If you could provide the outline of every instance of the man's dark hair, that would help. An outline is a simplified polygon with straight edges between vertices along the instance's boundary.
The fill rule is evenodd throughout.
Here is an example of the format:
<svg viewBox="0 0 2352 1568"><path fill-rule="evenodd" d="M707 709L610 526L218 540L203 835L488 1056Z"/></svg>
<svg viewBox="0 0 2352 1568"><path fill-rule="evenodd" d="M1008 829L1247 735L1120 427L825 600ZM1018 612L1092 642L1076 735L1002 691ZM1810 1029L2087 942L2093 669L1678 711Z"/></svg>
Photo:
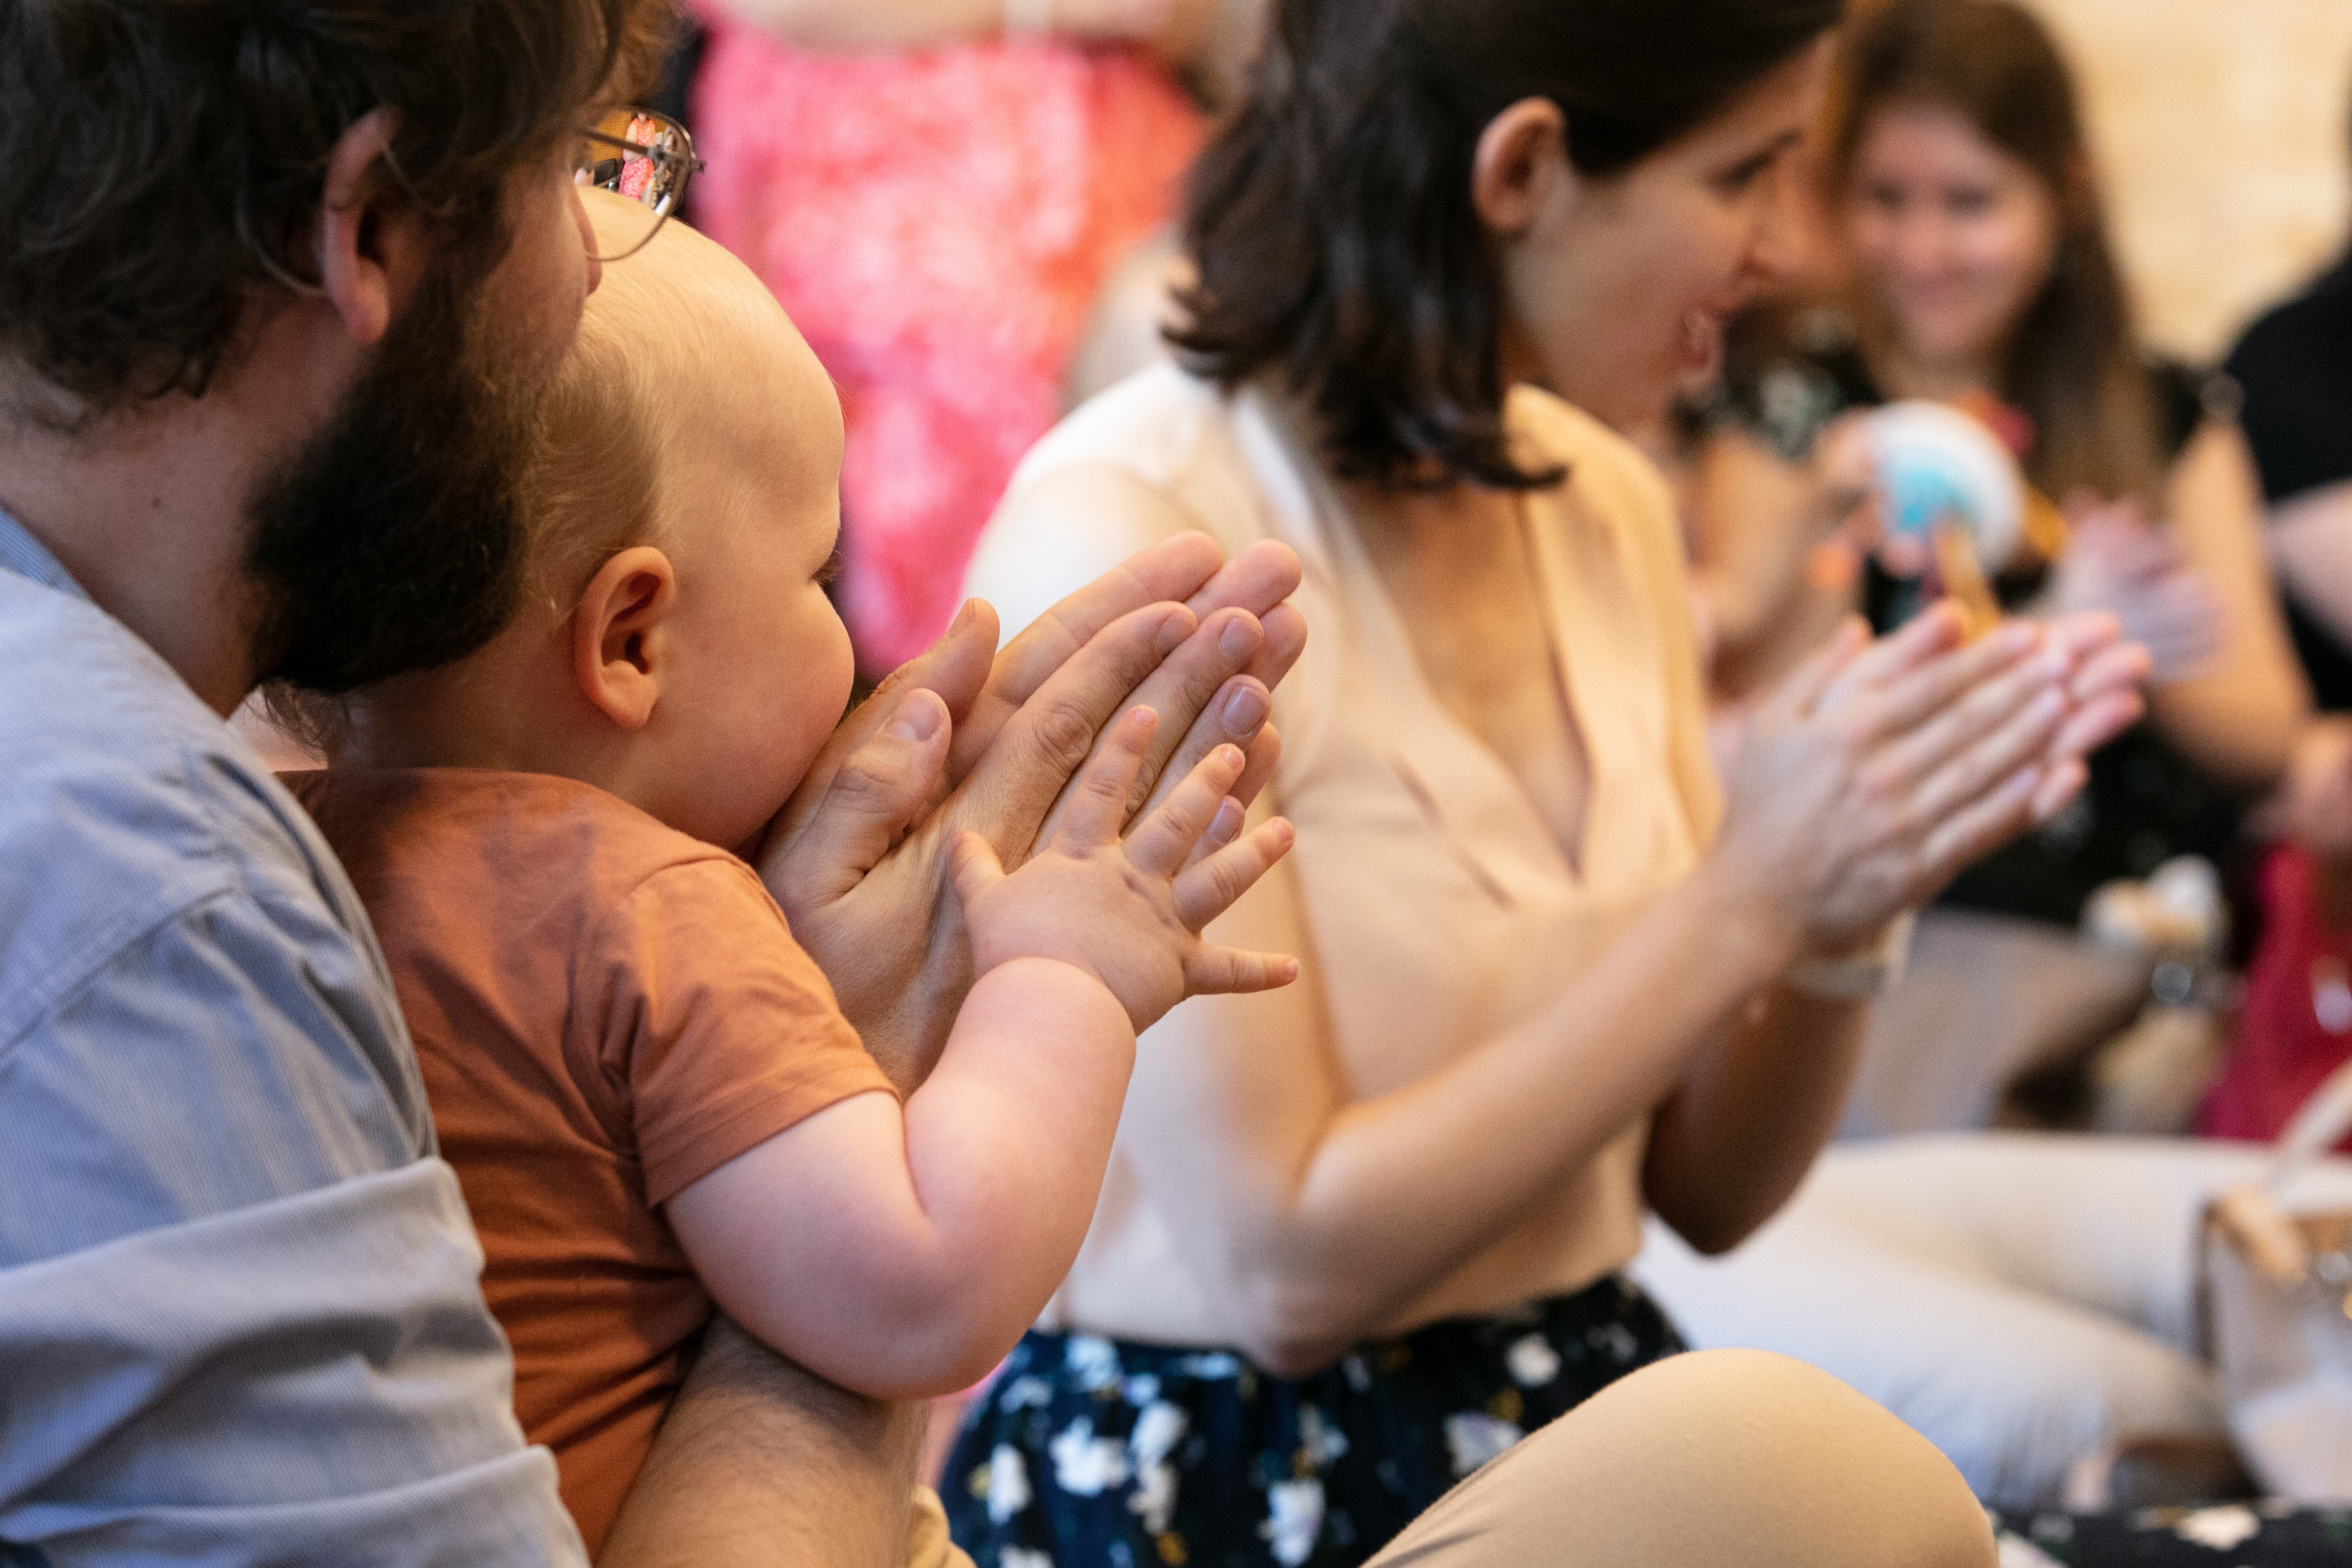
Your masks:
<svg viewBox="0 0 2352 1568"><path fill-rule="evenodd" d="M338 138L362 115L386 107L398 116L383 189L391 200L414 202L479 268L509 244L499 200L509 172L553 150L583 108L626 65L646 26L636 0L5 0L0 11L0 349L66 396L81 420L173 392L201 395L228 354L257 289L313 281L297 251L321 199L326 164Z"/></svg>
<svg viewBox="0 0 2352 1568"><path fill-rule="evenodd" d="M1614 175L1698 126L1840 22L1843 0L1277 0L1244 102L1194 169L1184 235L1199 279L1181 300L1189 320L1170 336L1192 368L1230 388L1272 370L1310 404L1339 474L1397 486L1469 480L1525 489L1558 478L1522 472L1511 456L1502 417L1500 278L1471 195L1476 141L1496 113L1525 98L1549 99L1564 112L1571 163L1591 176Z"/></svg>

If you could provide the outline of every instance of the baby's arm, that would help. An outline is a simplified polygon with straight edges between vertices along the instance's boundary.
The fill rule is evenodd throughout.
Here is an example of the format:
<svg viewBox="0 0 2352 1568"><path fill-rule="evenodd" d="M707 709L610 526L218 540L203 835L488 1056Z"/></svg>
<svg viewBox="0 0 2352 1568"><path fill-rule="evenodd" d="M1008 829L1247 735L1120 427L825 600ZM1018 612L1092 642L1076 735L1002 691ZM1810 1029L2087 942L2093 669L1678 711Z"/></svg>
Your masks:
<svg viewBox="0 0 2352 1568"><path fill-rule="evenodd" d="M672 1226L716 1300L741 1326L794 1361L856 1392L894 1399L949 1392L979 1380L1009 1351L1066 1273L1091 1221L1134 1058L1135 1035L1188 994L1279 986L1296 976L1295 961L1206 947L1198 935L1288 849L1289 827L1276 821L1241 838L1242 811L1225 796L1244 765L1238 750L1222 747L1125 840L1118 837L1128 797L1155 723L1148 709L1122 720L1052 846L1008 877L982 840L966 836L955 868L981 976L960 1013L936 1071L903 1107L885 1095L861 1095L809 1118L687 1188L667 1205Z"/></svg>

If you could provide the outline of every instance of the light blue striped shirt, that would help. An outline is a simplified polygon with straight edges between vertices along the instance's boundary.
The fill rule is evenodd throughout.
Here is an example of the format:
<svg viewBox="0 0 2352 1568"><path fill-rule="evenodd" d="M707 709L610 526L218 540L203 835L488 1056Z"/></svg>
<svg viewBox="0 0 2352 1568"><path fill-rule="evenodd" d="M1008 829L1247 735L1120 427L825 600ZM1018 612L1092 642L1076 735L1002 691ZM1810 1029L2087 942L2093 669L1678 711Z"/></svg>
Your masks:
<svg viewBox="0 0 2352 1568"><path fill-rule="evenodd" d="M450 1169L436 1157L425 1097L383 959L353 891L313 826L253 753L142 641L94 605L37 541L0 514L0 1564L579 1565L585 1561L544 1450L526 1447L511 1410L511 1360L479 1293L480 1254Z"/></svg>

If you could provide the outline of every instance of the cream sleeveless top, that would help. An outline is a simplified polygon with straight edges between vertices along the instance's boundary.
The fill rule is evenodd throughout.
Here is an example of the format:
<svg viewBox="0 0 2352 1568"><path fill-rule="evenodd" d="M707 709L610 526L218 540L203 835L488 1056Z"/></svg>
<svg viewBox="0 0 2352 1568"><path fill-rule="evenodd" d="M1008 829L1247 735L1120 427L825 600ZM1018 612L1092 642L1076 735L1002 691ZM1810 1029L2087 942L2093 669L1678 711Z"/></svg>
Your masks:
<svg viewBox="0 0 2352 1568"><path fill-rule="evenodd" d="M1591 756L1591 780L1580 870L1562 852L1512 773L1440 704L1337 491L1306 447L1286 405L1253 389L1230 397L1171 365L1143 373L1077 410L1031 454L1013 480L1008 502L1054 472L1109 465L1137 477L1231 552L1263 538L1287 542L1302 557L1309 648L1274 701L1286 748L1269 795L1298 830L1292 859L1349 1095L1370 1100L1417 1080L1544 1007L1626 931L1655 895L1692 870L1719 816L1719 793L1706 747L1699 670L1672 505L1662 479L1636 450L1581 412L1532 389L1513 394L1507 418L1528 456L1567 468L1565 485L1530 497L1532 534L1565 688ZM1398 1332L1443 1318L1492 1313L1586 1285L1628 1264L1640 1247L1646 1117L1387 1326ZM1240 1331L1182 1262L1159 1206L1184 1196L1148 1191L1124 1151L1115 1156L1085 1249L1040 1324L1163 1344L1230 1344ZM1036 585L1071 542L1024 529L1007 507L982 541L971 589L996 602L1010 633L1045 609Z"/></svg>

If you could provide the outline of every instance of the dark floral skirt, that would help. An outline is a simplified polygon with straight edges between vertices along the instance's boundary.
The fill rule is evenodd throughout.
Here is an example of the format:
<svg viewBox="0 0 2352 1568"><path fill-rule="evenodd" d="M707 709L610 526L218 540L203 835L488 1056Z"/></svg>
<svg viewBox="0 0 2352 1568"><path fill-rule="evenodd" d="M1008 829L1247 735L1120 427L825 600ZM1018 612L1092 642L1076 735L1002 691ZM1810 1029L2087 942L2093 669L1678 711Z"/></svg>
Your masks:
<svg viewBox="0 0 2352 1568"><path fill-rule="evenodd" d="M1079 1334L1030 1333L968 1414L941 1486L954 1539L985 1568L1351 1568L1371 1556L1469 1472L1625 1373L1685 1348L1656 1304L1630 1283L1615 1279L1496 1318L1441 1321L1397 1340L1366 1344L1327 1372L1300 1380L1272 1378L1231 1351L1142 1345Z"/></svg>
<svg viewBox="0 0 2352 1568"><path fill-rule="evenodd" d="M2118 1514L2005 1513L2000 1519L2000 1568L2345 1568L2352 1563L2352 1509L2234 1504L2197 1509L2154 1509Z"/></svg>

